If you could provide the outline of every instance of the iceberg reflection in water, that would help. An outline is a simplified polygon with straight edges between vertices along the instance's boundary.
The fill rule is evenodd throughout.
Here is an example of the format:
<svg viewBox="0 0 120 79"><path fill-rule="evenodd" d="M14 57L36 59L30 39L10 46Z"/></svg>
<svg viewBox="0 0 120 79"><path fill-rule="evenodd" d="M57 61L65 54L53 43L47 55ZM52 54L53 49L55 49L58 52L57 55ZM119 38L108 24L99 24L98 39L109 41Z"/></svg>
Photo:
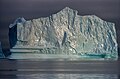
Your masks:
<svg viewBox="0 0 120 79"><path fill-rule="evenodd" d="M8 59L1 59L0 64L0 79L120 79L120 72L119 65L120 67L120 62L118 59L117 61L111 60L103 60L105 61L99 60L100 61L94 60L90 60L92 61L86 60L64 60L64 61L60 59L58 61L57 59L53 60L49 59L50 60L40 59L33 59L29 60L25 59L18 60Z"/></svg>
<svg viewBox="0 0 120 79"><path fill-rule="evenodd" d="M118 76L119 75L113 74L31 74L29 75L17 75L18 79L119 79Z"/></svg>

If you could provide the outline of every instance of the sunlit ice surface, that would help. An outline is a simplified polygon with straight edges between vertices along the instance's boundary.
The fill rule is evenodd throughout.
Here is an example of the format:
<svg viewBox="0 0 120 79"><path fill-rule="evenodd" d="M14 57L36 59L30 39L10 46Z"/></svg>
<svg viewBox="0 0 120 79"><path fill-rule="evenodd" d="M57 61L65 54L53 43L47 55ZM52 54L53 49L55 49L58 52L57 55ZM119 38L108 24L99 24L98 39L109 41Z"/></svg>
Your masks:
<svg viewBox="0 0 120 79"><path fill-rule="evenodd" d="M110 59L117 60L118 58L118 52L117 48L118 48L116 32L115 25L114 23L102 20L102 19L95 15L86 15L84 16L78 15L78 11L76 10L74 10L68 7L65 7L65 8L58 12L47 17L41 17L37 19L33 19L29 20L28 21L21 17L16 19L14 22L15 23L10 24L9 29L9 35L11 58L15 59L16 58L25 59L23 58L53 58L51 57L56 58L83 58L88 59L86 58L95 59ZM24 55L22 54L25 53ZM18 54L19 56L16 55ZM32 56L33 53L33 57Z"/></svg>

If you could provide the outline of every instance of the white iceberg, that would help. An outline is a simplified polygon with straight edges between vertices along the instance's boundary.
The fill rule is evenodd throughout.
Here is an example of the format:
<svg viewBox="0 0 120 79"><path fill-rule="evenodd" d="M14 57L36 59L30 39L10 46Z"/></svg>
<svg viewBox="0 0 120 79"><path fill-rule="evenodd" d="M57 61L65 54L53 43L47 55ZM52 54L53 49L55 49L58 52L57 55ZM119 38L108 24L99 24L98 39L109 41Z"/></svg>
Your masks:
<svg viewBox="0 0 120 79"><path fill-rule="evenodd" d="M10 44L11 48L10 50L12 53L11 58L16 58L15 56L19 55L24 56L23 55L27 54L26 59L30 54L35 54L37 55L35 56L33 55L32 59L33 58L39 58L39 57L35 57L38 55L40 55L40 57L46 55L48 57L53 55L57 57L57 56L61 58L63 55L68 56L67 58L74 56L77 58L85 58L106 59L115 59L115 61L118 57L117 44L116 38L117 39L116 35L115 24L110 22L105 21L94 15L81 16L77 14L79 12L77 11L67 7L65 8L59 12L48 17L43 17L36 19L26 21L24 18L18 18L14 23L10 25L9 30Z"/></svg>

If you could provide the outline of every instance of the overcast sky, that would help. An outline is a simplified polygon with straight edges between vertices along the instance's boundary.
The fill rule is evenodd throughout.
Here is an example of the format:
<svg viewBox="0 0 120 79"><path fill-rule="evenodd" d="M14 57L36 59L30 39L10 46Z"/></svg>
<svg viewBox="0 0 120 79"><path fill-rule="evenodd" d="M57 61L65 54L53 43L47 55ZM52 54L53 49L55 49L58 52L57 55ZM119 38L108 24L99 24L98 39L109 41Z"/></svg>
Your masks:
<svg viewBox="0 0 120 79"><path fill-rule="evenodd" d="M96 15L102 19L107 21L114 22L116 25L117 35L119 46L120 48L120 0L0 0L0 40L2 43L3 48L9 48L9 39L8 35L9 27L8 29L9 24L14 22L15 19L19 17L23 17L27 20L33 19L36 18L45 17L49 16L54 13L56 13L62 9L66 7L69 7L73 9L78 10L78 14L81 15Z"/></svg>

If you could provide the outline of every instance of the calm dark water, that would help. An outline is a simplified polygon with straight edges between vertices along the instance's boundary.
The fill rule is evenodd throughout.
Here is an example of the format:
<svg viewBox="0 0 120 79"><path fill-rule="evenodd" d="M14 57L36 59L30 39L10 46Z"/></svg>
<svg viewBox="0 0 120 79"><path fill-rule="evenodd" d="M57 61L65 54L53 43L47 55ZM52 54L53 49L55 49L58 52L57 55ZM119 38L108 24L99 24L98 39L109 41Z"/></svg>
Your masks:
<svg viewBox="0 0 120 79"><path fill-rule="evenodd" d="M57 60L45 60L41 59L25 60L17 60L1 59L0 62L0 79L120 79L120 70L119 65L120 67L120 60L116 61L112 61L104 60L106 61L100 60L74 60L72 61L56 59Z"/></svg>

